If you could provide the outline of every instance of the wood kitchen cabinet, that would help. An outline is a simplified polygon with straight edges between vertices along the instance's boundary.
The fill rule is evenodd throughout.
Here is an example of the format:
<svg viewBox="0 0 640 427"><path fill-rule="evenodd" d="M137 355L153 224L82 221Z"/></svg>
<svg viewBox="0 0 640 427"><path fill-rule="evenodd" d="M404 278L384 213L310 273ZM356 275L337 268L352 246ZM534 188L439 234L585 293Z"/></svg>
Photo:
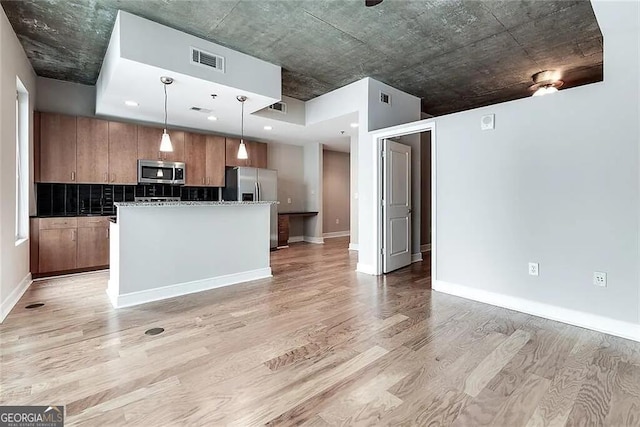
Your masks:
<svg viewBox="0 0 640 427"><path fill-rule="evenodd" d="M206 135L206 186L223 187L225 184L226 147L225 137L210 135Z"/></svg>
<svg viewBox="0 0 640 427"><path fill-rule="evenodd" d="M236 138L226 138L226 166L232 167L239 166L243 166L261 168L267 168L267 144L258 142L245 140L245 144L248 152L248 159L238 159L237 155L240 143L240 140Z"/></svg>
<svg viewBox="0 0 640 427"><path fill-rule="evenodd" d="M225 178L225 138L220 136L186 133L185 140L186 185L220 187L224 186Z"/></svg>
<svg viewBox="0 0 640 427"><path fill-rule="evenodd" d="M77 246L77 269L94 267L105 266L109 265L109 223L107 217L78 217Z"/></svg>
<svg viewBox="0 0 640 427"><path fill-rule="evenodd" d="M145 160L159 160L181 162L185 162L185 132L170 130L169 133L173 147L174 152L162 152L159 150L161 138L163 133L163 129L144 126L137 126L138 136L137 145L138 159Z"/></svg>
<svg viewBox="0 0 640 427"><path fill-rule="evenodd" d="M206 166L207 143L205 135L192 133L185 133L185 152L186 174L185 185L190 186L202 186L206 185L207 177L207 170Z"/></svg>
<svg viewBox="0 0 640 427"><path fill-rule="evenodd" d="M40 182L69 183L77 182L76 177L76 154L77 132L77 121L76 117L49 113L40 113Z"/></svg>
<svg viewBox="0 0 640 427"><path fill-rule="evenodd" d="M136 125L110 121L108 124L109 178L109 183L126 184L137 184L138 134L138 130Z"/></svg>
<svg viewBox="0 0 640 427"><path fill-rule="evenodd" d="M77 222L75 218L42 218L39 220L38 245L38 273L72 270L76 268L77 260Z"/></svg>
<svg viewBox="0 0 640 427"><path fill-rule="evenodd" d="M77 172L76 181L80 183L108 183L109 179L108 175L109 171L109 122L102 120L84 117L77 117L77 147L76 151L77 167Z"/></svg>

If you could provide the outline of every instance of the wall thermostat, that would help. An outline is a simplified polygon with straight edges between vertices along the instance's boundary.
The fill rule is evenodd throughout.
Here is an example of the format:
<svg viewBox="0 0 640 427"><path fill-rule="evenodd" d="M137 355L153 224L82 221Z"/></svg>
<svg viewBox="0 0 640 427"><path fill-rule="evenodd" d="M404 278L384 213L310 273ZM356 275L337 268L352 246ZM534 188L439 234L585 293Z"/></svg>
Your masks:
<svg viewBox="0 0 640 427"><path fill-rule="evenodd" d="M481 130L491 130L495 128L495 115L493 114L488 114L490 115L486 115L482 116L481 121Z"/></svg>

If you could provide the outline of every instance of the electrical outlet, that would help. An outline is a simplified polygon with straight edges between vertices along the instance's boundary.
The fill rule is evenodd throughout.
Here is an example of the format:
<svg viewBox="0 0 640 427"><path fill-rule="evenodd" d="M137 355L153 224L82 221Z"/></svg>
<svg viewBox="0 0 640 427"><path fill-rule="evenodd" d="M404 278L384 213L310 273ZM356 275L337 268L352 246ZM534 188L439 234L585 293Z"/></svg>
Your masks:
<svg viewBox="0 0 640 427"><path fill-rule="evenodd" d="M539 264L537 263L531 263L530 261L529 266L529 275L535 276L539 276Z"/></svg>
<svg viewBox="0 0 640 427"><path fill-rule="evenodd" d="M336 222L335 220L336 224L339 224L339 218L336 218Z"/></svg>
<svg viewBox="0 0 640 427"><path fill-rule="evenodd" d="M287 198L287 203L290 204L292 203L292 199L291 198Z"/></svg>
<svg viewBox="0 0 640 427"><path fill-rule="evenodd" d="M593 281L594 285L602 287L606 287L607 285L607 274L604 272L594 272L593 277Z"/></svg>

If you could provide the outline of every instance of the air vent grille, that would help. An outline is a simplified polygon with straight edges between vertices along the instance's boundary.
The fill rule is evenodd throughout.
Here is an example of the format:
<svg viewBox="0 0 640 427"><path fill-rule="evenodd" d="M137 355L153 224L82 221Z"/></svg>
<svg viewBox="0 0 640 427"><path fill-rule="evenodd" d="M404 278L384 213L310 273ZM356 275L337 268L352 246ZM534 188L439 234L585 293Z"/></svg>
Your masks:
<svg viewBox="0 0 640 427"><path fill-rule="evenodd" d="M212 112L212 110L200 107L194 106L189 109L192 111L199 112L204 114L208 114Z"/></svg>
<svg viewBox="0 0 640 427"><path fill-rule="evenodd" d="M225 72L225 59L224 57L207 52L191 47L191 63L211 68L221 72Z"/></svg>
<svg viewBox="0 0 640 427"><path fill-rule="evenodd" d="M279 112L283 114L286 114L287 112L287 107L286 103L282 102L278 102L274 104L273 104L268 107L269 110L271 110Z"/></svg>
<svg viewBox="0 0 640 427"><path fill-rule="evenodd" d="M391 105L391 97L390 95L383 92L380 92L380 102L386 104Z"/></svg>

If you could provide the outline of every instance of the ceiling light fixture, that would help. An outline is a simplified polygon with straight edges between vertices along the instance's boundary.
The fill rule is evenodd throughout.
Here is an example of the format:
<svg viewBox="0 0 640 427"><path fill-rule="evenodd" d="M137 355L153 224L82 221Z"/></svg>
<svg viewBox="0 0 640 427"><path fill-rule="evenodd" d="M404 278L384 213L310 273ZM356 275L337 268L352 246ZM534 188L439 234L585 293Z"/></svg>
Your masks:
<svg viewBox="0 0 640 427"><path fill-rule="evenodd" d="M124 101L125 105L131 107L137 107L140 105L135 101L129 100L125 100L127 101Z"/></svg>
<svg viewBox="0 0 640 427"><path fill-rule="evenodd" d="M244 117L244 104L248 97L239 95L237 99L241 104L241 138L237 156L238 159L248 159L248 153L243 138L243 131L244 127L243 123Z"/></svg>
<svg viewBox="0 0 640 427"><path fill-rule="evenodd" d="M167 86L173 83L173 78L164 76L163 75L160 79L163 84L164 90L164 129L160 145L160 152L173 152L173 148L169 134L167 132Z"/></svg>
<svg viewBox="0 0 640 427"><path fill-rule="evenodd" d="M559 78L560 74L553 70L547 70L534 74L532 77L534 84L529 87L529 90L533 91L533 96L542 96L558 92L558 89L565 83Z"/></svg>
<svg viewBox="0 0 640 427"><path fill-rule="evenodd" d="M269 131L273 129L272 126L266 125L268 126L264 126L264 130L265 130Z"/></svg>
<svg viewBox="0 0 640 427"><path fill-rule="evenodd" d="M215 116L211 115L212 116L208 116L207 119L211 121L216 121L219 119Z"/></svg>
<svg viewBox="0 0 640 427"><path fill-rule="evenodd" d="M355 123L351 123L350 126L352 128L358 128L359 124L354 122Z"/></svg>

